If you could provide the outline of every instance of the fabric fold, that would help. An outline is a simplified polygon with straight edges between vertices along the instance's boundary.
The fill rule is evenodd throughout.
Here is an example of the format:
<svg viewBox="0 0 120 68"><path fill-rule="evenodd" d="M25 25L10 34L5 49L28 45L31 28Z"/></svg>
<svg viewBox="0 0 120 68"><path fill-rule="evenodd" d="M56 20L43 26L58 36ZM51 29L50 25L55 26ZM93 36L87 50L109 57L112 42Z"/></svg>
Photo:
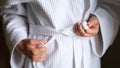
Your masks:
<svg viewBox="0 0 120 68"><path fill-rule="evenodd" d="M12 5L14 5L22 3L30 2L37 1L35 0L1 0L0 3L0 8Z"/></svg>
<svg viewBox="0 0 120 68"><path fill-rule="evenodd" d="M109 46L113 43L115 38L117 34L117 32L119 28L119 23L117 19L117 15L116 17L113 13L113 16L110 12L110 11L105 10L107 9L101 8L100 7L92 14L96 15L99 21L100 27L100 35L95 37L91 37L91 42L94 53L98 56L102 57L106 51ZM104 20L103 18L104 15ZM115 23L117 24L114 24ZM103 37L100 37L101 36Z"/></svg>

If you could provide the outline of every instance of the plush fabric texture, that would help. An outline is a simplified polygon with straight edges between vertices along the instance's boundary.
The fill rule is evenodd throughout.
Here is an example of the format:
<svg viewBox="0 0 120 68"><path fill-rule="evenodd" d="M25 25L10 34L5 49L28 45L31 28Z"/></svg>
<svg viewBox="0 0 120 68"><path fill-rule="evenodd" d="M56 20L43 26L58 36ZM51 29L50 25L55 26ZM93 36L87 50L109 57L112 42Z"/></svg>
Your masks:
<svg viewBox="0 0 120 68"><path fill-rule="evenodd" d="M3 26L6 37L6 41L8 45L11 52L11 67L14 68L100 68L100 57L102 57L106 51L108 47L112 44L117 33L119 25L118 14L108 5L112 3L111 2L99 0L100 1L94 0L33 0L10 0L6 1L2 0L4 1L4 3L1 7L2 9L1 13L3 16ZM32 61L24 55L18 52L15 48L18 43L22 40L27 38L34 39L41 39L49 41L44 45L48 47L48 54L45 61L43 62L36 62ZM78 36L74 33L73 29L74 25L77 21L83 20L87 20L89 18L90 14L92 14L96 15L99 21L100 27L100 31L97 36L91 37L84 37ZM112 2L113 5L117 2Z"/></svg>

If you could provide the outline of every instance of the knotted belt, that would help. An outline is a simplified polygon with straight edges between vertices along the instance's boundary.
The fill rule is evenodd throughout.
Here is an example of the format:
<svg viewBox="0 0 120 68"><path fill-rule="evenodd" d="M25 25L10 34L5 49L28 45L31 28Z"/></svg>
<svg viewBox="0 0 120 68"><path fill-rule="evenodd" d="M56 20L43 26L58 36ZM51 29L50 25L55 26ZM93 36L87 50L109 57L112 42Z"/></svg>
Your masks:
<svg viewBox="0 0 120 68"><path fill-rule="evenodd" d="M30 25L30 29L29 33L34 35L38 34L36 35L43 35L52 36L52 37L45 45L45 46L49 44L49 42L53 41L55 39L60 35L62 35L68 37L79 38L85 40L89 40L89 37L81 37L76 35L73 31L73 26L71 26L65 29L60 30L56 30L50 27L43 26L37 25ZM79 55L75 52L77 51L75 48L75 44L76 46L75 41L73 41L73 46L74 54L75 60L74 58L75 66L78 67L79 67L78 62L79 64L80 60L76 59L78 56ZM41 66L39 67L44 68L44 66L41 62ZM37 65L36 64L36 62L33 62L33 66ZM81 59L82 61L82 56L81 58L79 57ZM80 47L83 48L83 46ZM81 54L82 55L82 51ZM35 68L37 68L36 66ZM38 47L39 47L39 46L38 45Z"/></svg>
<svg viewBox="0 0 120 68"><path fill-rule="evenodd" d="M73 30L73 26L71 26L67 28L59 30L54 29L50 27L37 25L30 25L30 29L29 32L30 34L34 34L35 36L35 34L42 35L52 36L61 35L69 37L74 37L82 39L89 39L87 37L83 37L79 36L76 35Z"/></svg>

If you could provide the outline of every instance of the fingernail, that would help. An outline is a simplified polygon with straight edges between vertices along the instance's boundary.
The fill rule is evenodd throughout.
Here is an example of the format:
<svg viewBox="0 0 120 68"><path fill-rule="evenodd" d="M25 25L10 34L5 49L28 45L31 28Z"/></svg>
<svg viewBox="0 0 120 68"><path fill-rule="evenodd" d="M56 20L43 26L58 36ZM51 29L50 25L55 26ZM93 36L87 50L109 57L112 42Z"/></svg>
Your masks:
<svg viewBox="0 0 120 68"><path fill-rule="evenodd" d="M39 48L43 46L44 45L38 45L37 47Z"/></svg>

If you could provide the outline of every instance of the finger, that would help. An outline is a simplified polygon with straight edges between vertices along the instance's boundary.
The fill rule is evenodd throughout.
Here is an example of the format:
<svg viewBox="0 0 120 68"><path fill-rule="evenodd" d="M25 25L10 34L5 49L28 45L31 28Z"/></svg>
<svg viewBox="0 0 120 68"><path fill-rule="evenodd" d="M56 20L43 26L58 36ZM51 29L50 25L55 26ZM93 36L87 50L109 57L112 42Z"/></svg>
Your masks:
<svg viewBox="0 0 120 68"><path fill-rule="evenodd" d="M75 24L74 29L75 33L78 35L85 37L89 37L90 35L86 33L85 32L80 23L79 22Z"/></svg>
<svg viewBox="0 0 120 68"><path fill-rule="evenodd" d="M84 31L84 30L80 24L79 25L79 23L80 22L76 23L74 30L75 28L75 33L78 35L85 37L88 36Z"/></svg>
<svg viewBox="0 0 120 68"><path fill-rule="evenodd" d="M45 61L46 57L44 57L39 59L35 59L32 61L41 62Z"/></svg>
<svg viewBox="0 0 120 68"><path fill-rule="evenodd" d="M88 29L84 31L87 32L85 33L92 35L96 33L96 31L92 29Z"/></svg>
<svg viewBox="0 0 120 68"><path fill-rule="evenodd" d="M27 43L25 42L28 42L29 39L25 39L23 40L19 43L18 44L16 48L22 49L20 50L22 51L26 50L24 51L29 51L35 48L35 44L34 46Z"/></svg>
<svg viewBox="0 0 120 68"><path fill-rule="evenodd" d="M42 45L46 43L48 41L42 40L30 39L26 41L28 42L26 43L34 45L40 45L38 44Z"/></svg>
<svg viewBox="0 0 120 68"><path fill-rule="evenodd" d="M32 57L32 60L36 61L40 61L41 59L46 58L46 53L42 53L44 54L40 54Z"/></svg>
<svg viewBox="0 0 120 68"><path fill-rule="evenodd" d="M28 51L30 51L36 48L38 45L34 45L26 44L28 45L24 46L24 50L25 49Z"/></svg>
<svg viewBox="0 0 120 68"><path fill-rule="evenodd" d="M19 46L16 47L16 48L19 52L23 54L29 58L31 58L31 57L30 53L23 48L22 48Z"/></svg>
<svg viewBox="0 0 120 68"><path fill-rule="evenodd" d="M91 28L99 24L96 22L88 22L87 24L89 28Z"/></svg>
<svg viewBox="0 0 120 68"><path fill-rule="evenodd" d="M88 34L84 31L88 29L82 29L84 28L80 25L78 25L79 27L78 28L79 32L81 35L81 36L85 37L89 37L91 35L89 34Z"/></svg>
<svg viewBox="0 0 120 68"><path fill-rule="evenodd" d="M96 16L92 15L94 16L91 16L89 21L88 22L88 26L91 27L95 25L98 25L99 23L99 22Z"/></svg>
<svg viewBox="0 0 120 68"><path fill-rule="evenodd" d="M39 48L36 48L31 51L31 55L35 56L39 54L43 54L43 53L47 52L47 48L43 47Z"/></svg>
<svg viewBox="0 0 120 68"><path fill-rule="evenodd" d="M37 61L41 62L45 61L46 57L42 58Z"/></svg>
<svg viewBox="0 0 120 68"><path fill-rule="evenodd" d="M74 30L75 34L80 35L79 31L78 33L78 29L77 26L78 28L77 24L77 22L74 26Z"/></svg>
<svg viewBox="0 0 120 68"><path fill-rule="evenodd" d="M77 31L81 34L79 35L84 36L85 34L85 32L80 23L77 23Z"/></svg>
<svg viewBox="0 0 120 68"><path fill-rule="evenodd" d="M97 25L92 25L94 26L90 27L90 29L88 29L87 28L86 33L97 33L95 32L99 30L99 24L95 24Z"/></svg>
<svg viewBox="0 0 120 68"><path fill-rule="evenodd" d="M92 36L97 34L99 30L99 27L95 27L85 30L86 33Z"/></svg>
<svg viewBox="0 0 120 68"><path fill-rule="evenodd" d="M38 59L46 57L47 53L45 52L40 54L33 56L32 55L33 59Z"/></svg>

